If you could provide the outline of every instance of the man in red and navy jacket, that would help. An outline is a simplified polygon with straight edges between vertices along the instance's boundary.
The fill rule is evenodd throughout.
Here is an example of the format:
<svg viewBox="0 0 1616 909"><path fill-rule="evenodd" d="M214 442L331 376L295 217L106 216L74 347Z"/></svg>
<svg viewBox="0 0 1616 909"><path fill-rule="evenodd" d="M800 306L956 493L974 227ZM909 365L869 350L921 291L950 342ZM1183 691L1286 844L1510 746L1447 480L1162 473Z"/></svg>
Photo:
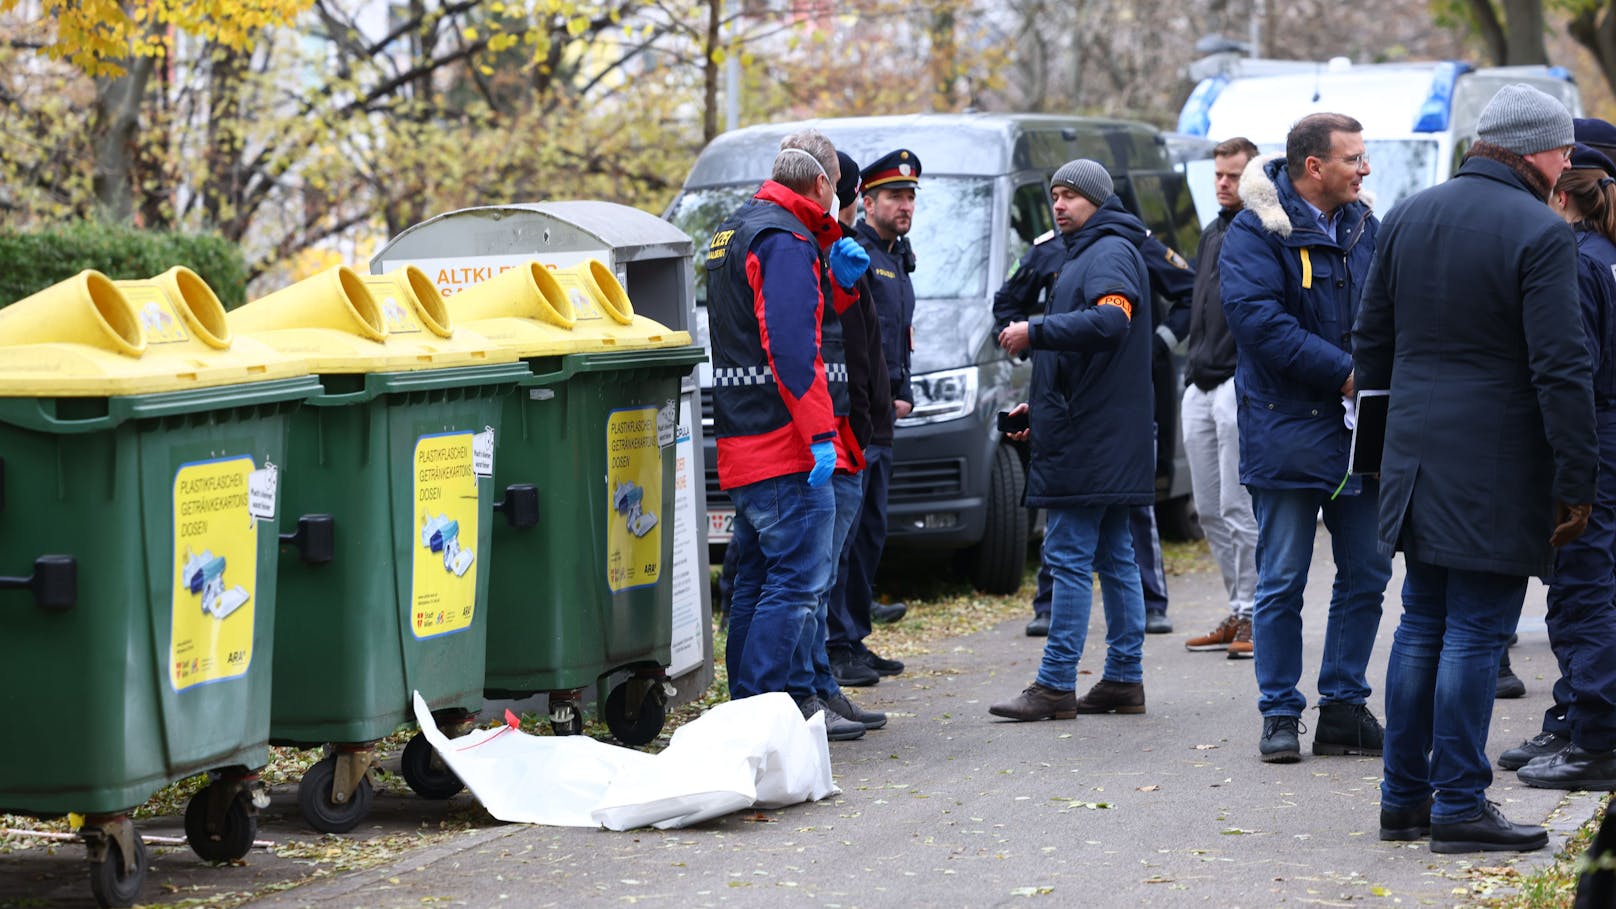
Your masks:
<svg viewBox="0 0 1616 909"><path fill-rule="evenodd" d="M868 266L868 258L854 241L843 239L834 215L839 165L834 146L818 131L806 130L784 139L770 178L750 200L718 227L706 251L719 481L737 509L731 546L740 550L733 590L726 657L732 699L773 691L789 691L807 716L826 708L814 689L791 690L793 659L802 635L814 632L814 612L831 579L835 496L829 481L834 472L862 470L864 457L848 422L847 373L841 327L834 303L835 284L850 287ZM857 738L865 728L826 709L827 734L832 738Z"/></svg>

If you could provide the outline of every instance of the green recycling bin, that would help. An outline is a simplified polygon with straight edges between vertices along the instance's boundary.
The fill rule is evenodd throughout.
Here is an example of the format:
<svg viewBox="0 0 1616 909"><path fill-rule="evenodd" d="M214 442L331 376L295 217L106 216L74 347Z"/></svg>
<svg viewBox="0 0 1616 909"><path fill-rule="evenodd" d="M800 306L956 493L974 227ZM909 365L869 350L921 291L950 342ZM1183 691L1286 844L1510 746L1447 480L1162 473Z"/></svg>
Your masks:
<svg viewBox="0 0 1616 909"><path fill-rule="evenodd" d="M537 483L541 517L537 528L524 532L494 528L486 694L492 698L548 694L553 727L560 735L581 732L581 690L625 671L629 676L606 693L600 711L614 737L629 746L648 743L660 732L666 715L666 669L670 660L672 528L675 498L675 439L682 378L706 356L687 335L635 315L611 271L594 260L553 274L537 263L454 296L449 305L478 332L521 353L532 372L506 404L495 483Z"/></svg>
<svg viewBox="0 0 1616 909"><path fill-rule="evenodd" d="M318 559L282 552L270 737L275 744L335 747L300 780L298 800L305 821L322 832L351 831L370 811L375 743L413 720L412 694L419 691L441 726L466 728L481 706L487 625L485 603L494 508L522 510L519 489L496 505L492 473L502 400L529 373L511 354L450 323L434 286L415 268L366 279L341 266L249 304L229 316L237 331L309 360L322 388L294 418L286 470L300 479L284 488L288 508L331 518L323 527L282 522L286 537L319 550ZM418 733L403 750L402 774L414 791L429 798L449 798L462 786Z"/></svg>
<svg viewBox="0 0 1616 909"><path fill-rule="evenodd" d="M102 906L132 905L146 874L144 846L127 813L169 783L207 771L211 779L186 808L185 827L192 848L205 859L226 861L246 854L257 832L257 809L268 802L255 772L267 762L276 593L278 489L290 414L319 387L302 365L246 340L232 339L219 301L196 274L178 268L150 281L114 282L90 270L0 311L0 575L0 599L8 618L0 643L0 703L13 718L45 718L38 735L20 736L0 752L0 810L43 816L82 813L93 892Z"/></svg>

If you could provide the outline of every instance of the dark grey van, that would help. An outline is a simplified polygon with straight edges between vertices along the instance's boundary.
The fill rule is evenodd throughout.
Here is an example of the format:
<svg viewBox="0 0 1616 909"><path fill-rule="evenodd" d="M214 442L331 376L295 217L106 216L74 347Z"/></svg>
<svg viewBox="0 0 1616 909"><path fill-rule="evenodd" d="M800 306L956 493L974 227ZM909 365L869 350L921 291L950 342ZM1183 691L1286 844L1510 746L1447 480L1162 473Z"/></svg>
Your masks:
<svg viewBox="0 0 1616 909"><path fill-rule="evenodd" d="M862 165L899 146L913 150L925 165L910 238L918 261L912 276L917 298L912 362L915 409L897 425L889 509L889 545L959 553L971 581L984 592L1014 592L1023 578L1032 521L1021 504L1026 452L996 431L995 413L1025 399L1031 361L1013 362L1000 351L992 335L991 297L1035 238L1054 228L1047 181L1058 166L1077 157L1094 158L1109 168L1123 202L1169 247L1193 255L1200 232L1193 202L1160 131L1127 121L1056 116L983 113L825 119L749 127L720 135L703 151L665 216L703 248L718 223L748 198L768 175L781 138L802 128L817 128ZM1158 506L1165 534L1190 523L1189 478L1181 457L1158 467ZM726 542L733 514L717 483L715 455L709 446L706 461L709 541ZM706 296L702 269L696 271L698 341L706 344ZM711 426L710 372L703 372L703 425Z"/></svg>

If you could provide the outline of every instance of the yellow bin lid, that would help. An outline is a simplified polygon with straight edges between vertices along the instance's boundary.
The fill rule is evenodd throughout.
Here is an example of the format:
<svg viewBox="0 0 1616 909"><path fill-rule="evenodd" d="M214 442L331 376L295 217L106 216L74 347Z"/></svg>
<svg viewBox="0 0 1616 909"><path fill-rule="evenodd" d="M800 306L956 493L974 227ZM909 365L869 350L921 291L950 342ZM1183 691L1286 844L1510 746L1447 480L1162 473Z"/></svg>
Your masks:
<svg viewBox="0 0 1616 909"><path fill-rule="evenodd" d="M692 342L688 332L671 330L657 321L635 314L630 299L610 268L598 260L590 259L582 263L555 271L553 277L572 305L575 320L572 330L581 350L639 349L689 346Z"/></svg>
<svg viewBox="0 0 1616 909"><path fill-rule="evenodd" d="M508 363L517 359L516 354L472 331L456 329L433 284L413 265L384 275L364 278L346 266L336 266L254 301L230 313L228 319L235 331L259 340L282 353L305 359L314 373L391 372Z"/></svg>
<svg viewBox="0 0 1616 909"><path fill-rule="evenodd" d="M450 296L447 302L457 319L494 343L502 345L519 357L556 356L578 352L579 340L574 336L575 314L570 300L546 267L537 261L529 261Z"/></svg>
<svg viewBox="0 0 1616 909"><path fill-rule="evenodd" d="M233 338L222 306L207 283L189 269L179 266L148 280L113 281L98 271L88 270L0 310L0 396L99 396L156 393L292 377L307 374L307 365L250 340Z"/></svg>

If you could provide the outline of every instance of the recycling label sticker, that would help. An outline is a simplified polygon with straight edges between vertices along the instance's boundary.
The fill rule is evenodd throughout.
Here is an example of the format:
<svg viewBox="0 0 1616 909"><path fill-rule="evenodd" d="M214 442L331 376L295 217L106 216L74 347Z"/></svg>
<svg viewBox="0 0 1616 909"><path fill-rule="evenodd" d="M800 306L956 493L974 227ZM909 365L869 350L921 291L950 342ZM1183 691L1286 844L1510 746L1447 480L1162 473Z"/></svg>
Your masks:
<svg viewBox="0 0 1616 909"><path fill-rule="evenodd" d="M174 564L169 672L171 684L177 692L201 684L239 677L246 673L252 660L259 529L250 501L249 485L256 466L249 456L235 456L180 465L173 486Z"/></svg>
<svg viewBox="0 0 1616 909"><path fill-rule="evenodd" d="M410 544L414 556L410 627L417 639L464 631L473 622L476 597L475 547L478 539L479 498L478 479L474 456L475 436L470 431L420 436L414 452L414 515Z"/></svg>
<svg viewBox="0 0 1616 909"><path fill-rule="evenodd" d="M484 431L476 434L473 439L472 447L474 472L478 477L492 477L494 470L494 460L495 432L493 428L485 426Z"/></svg>
<svg viewBox="0 0 1616 909"><path fill-rule="evenodd" d="M266 461L264 468L252 471L249 475L247 484L248 492L249 512L256 518L271 520L275 518L278 487L278 469L274 464Z"/></svg>
<svg viewBox="0 0 1616 909"><path fill-rule="evenodd" d="M654 584L661 574L661 553L662 453L658 437L659 413L656 407L616 410L608 417L606 437L608 464L607 480L610 512L607 516L607 579L609 589L614 592Z"/></svg>
<svg viewBox="0 0 1616 909"><path fill-rule="evenodd" d="M189 339L183 319L166 293L155 285L131 284L121 288L134 311L142 332L148 343L157 344L182 342Z"/></svg>

